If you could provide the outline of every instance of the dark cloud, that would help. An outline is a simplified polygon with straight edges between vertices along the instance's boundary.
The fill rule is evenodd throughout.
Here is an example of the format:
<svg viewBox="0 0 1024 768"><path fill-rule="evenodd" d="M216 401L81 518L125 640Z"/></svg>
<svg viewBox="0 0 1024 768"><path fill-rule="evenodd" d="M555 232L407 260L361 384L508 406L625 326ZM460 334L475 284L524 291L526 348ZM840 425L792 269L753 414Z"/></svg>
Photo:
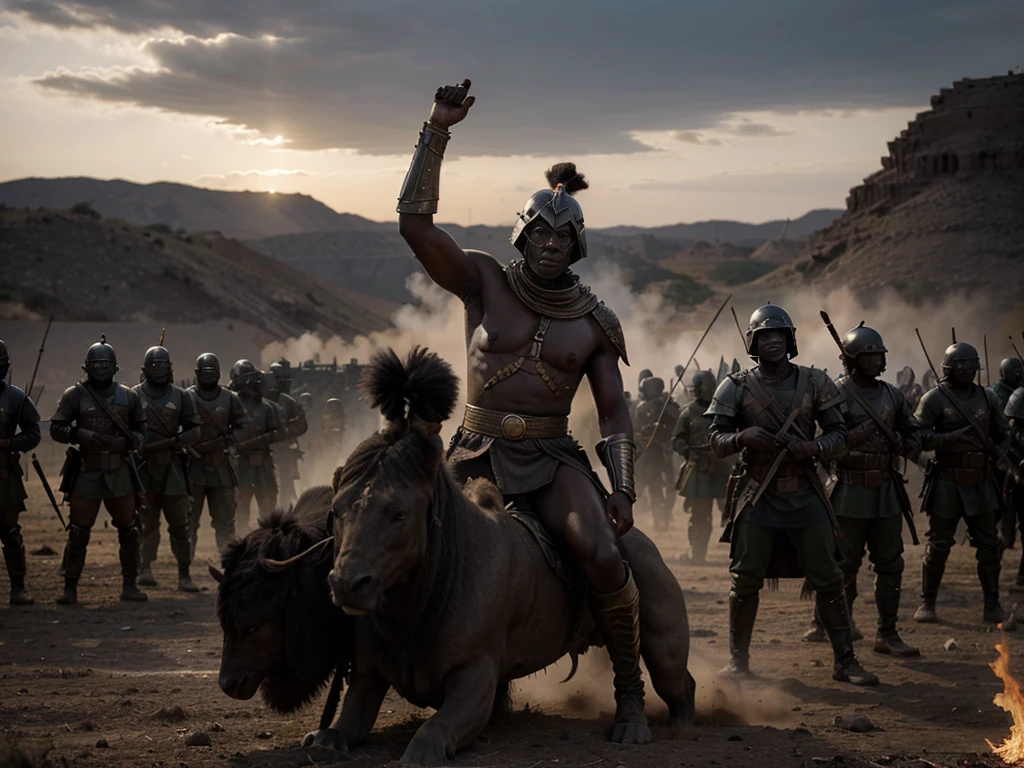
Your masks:
<svg viewBox="0 0 1024 768"><path fill-rule="evenodd" d="M679 142L700 145L720 146L722 143L719 139L707 136L701 132L689 130L682 131L675 130L670 133L671 138Z"/></svg>
<svg viewBox="0 0 1024 768"><path fill-rule="evenodd" d="M1018 0L821 3L816 0L782 0L772 3L563 0L556 5L524 1L496 12L494 5L473 0L375 0L374 4L304 0L250 0L234 3L199 0L8 0L8 11L41 24L60 27L101 27L139 34L172 28L193 37L178 42L152 41L146 48L159 68L82 72L54 71L36 81L50 91L195 115L207 115L272 136L285 135L297 149L348 147L367 153L409 152L436 85L472 76L478 101L468 125L459 128L451 151L472 154L637 152L647 149L629 137L637 130L703 131L728 123L730 112L774 109L788 111L924 105L930 95L959 77L997 75L1016 62L1024 7ZM769 136L779 129L752 123L733 123L735 136Z"/></svg>

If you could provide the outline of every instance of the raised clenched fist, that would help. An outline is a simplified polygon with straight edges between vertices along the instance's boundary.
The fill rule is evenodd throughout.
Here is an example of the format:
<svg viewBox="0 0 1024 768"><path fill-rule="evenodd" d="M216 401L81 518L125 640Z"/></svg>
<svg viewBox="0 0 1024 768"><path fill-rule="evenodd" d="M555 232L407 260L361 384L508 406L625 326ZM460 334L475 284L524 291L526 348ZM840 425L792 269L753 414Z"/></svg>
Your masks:
<svg viewBox="0 0 1024 768"><path fill-rule="evenodd" d="M475 101L475 97L467 96L472 82L466 78L460 85L446 85L437 89L429 121L440 128L447 129L453 125L464 120L467 115L468 111Z"/></svg>

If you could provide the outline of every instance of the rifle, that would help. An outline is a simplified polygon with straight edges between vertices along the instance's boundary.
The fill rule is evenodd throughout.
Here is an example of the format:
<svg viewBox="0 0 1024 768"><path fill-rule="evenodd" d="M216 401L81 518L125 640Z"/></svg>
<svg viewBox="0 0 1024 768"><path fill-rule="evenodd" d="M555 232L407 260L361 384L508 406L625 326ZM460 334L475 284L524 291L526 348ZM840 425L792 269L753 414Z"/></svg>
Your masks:
<svg viewBox="0 0 1024 768"><path fill-rule="evenodd" d="M902 445L901 439L860 392L854 381L850 385L844 387L845 390L871 419L898 453ZM913 521L910 500L906 490L903 486L905 481L901 473L894 470L896 475L895 480L899 485L900 497L903 502L903 516L908 525L914 545L920 544L915 525ZM826 311L822 310L820 315L830 334L840 350L841 358L844 362L848 361L844 346Z"/></svg>
<svg viewBox="0 0 1024 768"><path fill-rule="evenodd" d="M65 531L68 529L68 525L65 521L63 517L58 504L41 466L35 453L31 454L31 462L42 484L44 490L57 516Z"/></svg>
<svg viewBox="0 0 1024 768"><path fill-rule="evenodd" d="M991 386L991 379L989 361L988 351L987 346L987 335L983 335L983 343L985 364L986 382L986 386Z"/></svg>
<svg viewBox="0 0 1024 768"><path fill-rule="evenodd" d="M86 394L89 398L112 422L126 440L128 448L125 453L130 474L137 493L140 497L145 494L145 489L138 471L138 452L135 446L135 436L106 400L95 393L86 382L76 382L75 387Z"/></svg>
<svg viewBox="0 0 1024 768"><path fill-rule="evenodd" d="M915 332L930 369L937 380L936 388L940 390L954 407L972 430L981 440L982 445L996 465L1009 471L1017 482L1021 482L1020 468L1009 466L1004 466L1005 451L1001 451L988 434L982 430L969 413L963 403L944 386L936 371L921 337L919 329L915 328Z"/></svg>
<svg viewBox="0 0 1024 768"><path fill-rule="evenodd" d="M658 417L654 422L656 426L660 425L666 408L672 396L673 391L681 381L686 371L709 332L725 307L731 299L731 293L725 300L712 319L695 347L683 369L677 376L670 389ZM638 453L646 451L650 446L656 433L656 429L651 435L647 442Z"/></svg>

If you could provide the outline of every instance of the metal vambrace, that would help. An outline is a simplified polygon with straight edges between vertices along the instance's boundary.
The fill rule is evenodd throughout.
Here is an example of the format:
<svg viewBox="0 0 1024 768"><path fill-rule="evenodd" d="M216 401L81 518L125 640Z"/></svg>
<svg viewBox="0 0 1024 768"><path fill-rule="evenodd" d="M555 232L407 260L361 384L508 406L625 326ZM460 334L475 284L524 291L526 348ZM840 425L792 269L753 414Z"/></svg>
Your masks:
<svg viewBox="0 0 1024 768"><path fill-rule="evenodd" d="M426 215L436 213L439 196L440 168L445 149L451 134L446 130L429 122L425 122L415 149L412 161L404 181L398 201L397 212L401 214L419 214Z"/></svg>
<svg viewBox="0 0 1024 768"><path fill-rule="evenodd" d="M616 433L601 440L596 447L596 451L601 462L607 471L613 492L620 491L627 495L632 503L636 502L637 495L635 490L634 463L636 444L628 438L625 433Z"/></svg>

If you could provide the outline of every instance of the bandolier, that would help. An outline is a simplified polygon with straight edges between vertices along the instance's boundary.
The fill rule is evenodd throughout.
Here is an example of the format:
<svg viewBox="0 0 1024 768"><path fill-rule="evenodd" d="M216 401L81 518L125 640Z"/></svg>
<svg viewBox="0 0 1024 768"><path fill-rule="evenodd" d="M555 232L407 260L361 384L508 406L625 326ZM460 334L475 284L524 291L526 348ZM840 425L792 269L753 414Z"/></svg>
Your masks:
<svg viewBox="0 0 1024 768"><path fill-rule="evenodd" d="M191 549L194 556L204 503L208 505L218 551L222 552L236 534L236 489L238 482L231 464L229 451L248 422L245 409L237 394L219 385L220 367L218 358L211 353L205 353L197 359L195 373L197 383L188 390L198 407L200 422L200 439L191 447L196 456L189 466L189 480L192 493L192 503L189 522L190 528Z"/></svg>
<svg viewBox="0 0 1024 768"><path fill-rule="evenodd" d="M669 530L674 499L670 489L673 478L672 451L673 428L679 417L680 407L665 391L665 383L661 378L652 376L644 380L640 385L641 399L638 403L634 423L638 451L636 472L638 499L646 494L652 512L655 532L663 532Z"/></svg>
<svg viewBox="0 0 1024 768"><path fill-rule="evenodd" d="M0 542L10 582L9 602L13 606L26 606L35 603L25 588L26 568L26 552L19 522L20 513L24 511L27 493L24 487L20 455L35 448L40 442L39 414L31 398L22 390L6 381L10 368L10 360L6 344L0 339Z"/></svg>
<svg viewBox="0 0 1024 768"><path fill-rule="evenodd" d="M145 491L138 472L137 452L147 437L147 419L137 392L115 381L113 376L119 370L113 348L102 340L88 349L84 367L88 378L65 391L51 420L50 435L56 442L71 444L62 472L61 490L70 496L70 522L64 558L65 587L59 605L77 604L77 586L83 570L92 529L102 504L108 511L118 532L119 555L122 572L121 600L142 601L148 597L136 587L140 564L141 525L136 511L137 501Z"/></svg>
<svg viewBox="0 0 1024 768"><path fill-rule="evenodd" d="M145 504L140 513L143 529L140 584L144 586L157 586L150 567L158 556L161 511L167 522L171 549L178 568L178 589L185 592L198 592L199 588L192 582L190 571L192 556L189 527L190 495L187 473L186 448L199 438L201 421L194 398L183 389L173 384L173 372L168 351L160 346L149 348L145 355L142 370L146 381L135 387L147 417L148 437L141 450L144 461L140 474L145 490Z"/></svg>
<svg viewBox="0 0 1024 768"><path fill-rule="evenodd" d="M884 370L887 351L879 332L862 324L847 333L842 342L842 361L848 373L836 384L846 399L845 421L850 434L848 449L836 458L836 482L831 498L842 535L838 540L846 594L852 623L853 605L857 595L857 578L866 550L875 574L874 595L879 618L873 649L878 653L909 657L920 655L918 650L901 640L896 627L904 571L903 520L911 520L912 509L898 465L901 457L913 457L921 450L917 434L920 428L905 395L899 388L877 379ZM816 616L815 625L804 637L805 641L822 642L828 639ZM854 626L855 640L859 634Z"/></svg>
<svg viewBox="0 0 1024 768"><path fill-rule="evenodd" d="M676 490L684 500L684 509L689 516L688 531L692 562L699 565L705 561L713 526L713 505L717 499L724 512L727 481L732 468L731 462L719 458L711 450L709 436L712 418L705 413L711 403L716 386L715 376L709 371L698 370L693 375L687 388L693 399L683 407L674 429L673 450L684 458L676 482Z"/></svg>
<svg viewBox="0 0 1024 768"><path fill-rule="evenodd" d="M923 429L920 433L923 449L935 451L935 457L927 466L922 508L929 517L928 541L922 566L922 603L915 615L915 620L927 623L936 621L936 600L959 520L964 519L976 551L977 571L984 598L983 621L996 623L1003 620L1004 612L999 599L1000 551L998 524L1001 512L1000 495L982 434L998 446L1006 439L1007 423L996 397L973 382L981 363L977 351L971 344L960 342L947 347L942 364L943 378L939 385L925 393L915 414ZM955 397L972 420L969 424L951 399Z"/></svg>
<svg viewBox="0 0 1024 768"><path fill-rule="evenodd" d="M858 685L877 685L878 678L861 667L854 653L851 627L836 544L836 526L829 499L817 474L816 462L829 460L844 450L849 436L843 417L843 396L825 373L788 362L797 355L795 327L783 308L769 304L753 312L746 332L747 352L759 365L728 377L719 386L707 412L713 419L710 431L711 450L721 458L743 451L732 476L726 502L731 516L722 540L731 542L730 664L718 673L724 676L749 676L749 647L764 579L804 576L817 594L817 607L834 652L833 679ZM824 431L815 439L816 424Z"/></svg>
<svg viewBox="0 0 1024 768"><path fill-rule="evenodd" d="M279 488L271 445L287 438L282 425L281 409L263 396L264 386L264 374L249 360L238 360L232 368L232 386L244 406L249 421L233 448L235 470L238 480L237 500L242 525L247 529L254 527L250 521L250 510L252 501L255 497L259 516L266 517L276 508Z"/></svg>

